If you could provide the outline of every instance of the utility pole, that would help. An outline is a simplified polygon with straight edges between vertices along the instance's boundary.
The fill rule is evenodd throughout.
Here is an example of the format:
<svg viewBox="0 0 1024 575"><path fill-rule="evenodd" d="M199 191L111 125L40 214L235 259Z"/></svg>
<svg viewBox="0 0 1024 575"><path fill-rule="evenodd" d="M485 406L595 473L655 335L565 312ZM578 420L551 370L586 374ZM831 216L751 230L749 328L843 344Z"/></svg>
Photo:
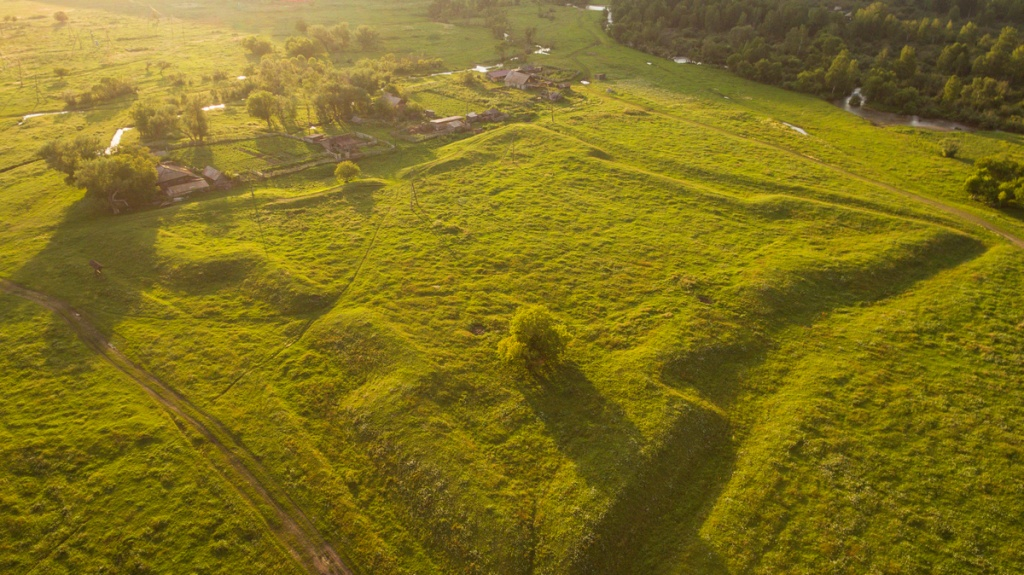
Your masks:
<svg viewBox="0 0 1024 575"><path fill-rule="evenodd" d="M254 192L256 179L254 174L250 169L250 194L252 201L254 210L255 220L257 224L266 260L269 261L269 254L266 240L259 214L257 200Z"/></svg>

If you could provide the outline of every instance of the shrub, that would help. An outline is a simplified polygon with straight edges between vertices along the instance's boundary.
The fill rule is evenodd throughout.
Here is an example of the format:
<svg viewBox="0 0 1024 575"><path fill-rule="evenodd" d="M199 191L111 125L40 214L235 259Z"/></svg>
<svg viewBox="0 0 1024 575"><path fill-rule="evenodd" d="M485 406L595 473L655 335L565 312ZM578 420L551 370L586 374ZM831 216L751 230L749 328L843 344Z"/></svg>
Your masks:
<svg viewBox="0 0 1024 575"><path fill-rule="evenodd" d="M942 147L940 153L942 157L949 158L955 158L958 153L960 148L959 144L956 140L949 139L942 141Z"/></svg>
<svg viewBox="0 0 1024 575"><path fill-rule="evenodd" d="M334 173L336 178L340 181L346 183L360 176L361 170L358 165L350 161L343 161L337 165Z"/></svg>
<svg viewBox="0 0 1024 575"><path fill-rule="evenodd" d="M290 57L303 56L307 58L312 58L326 53L326 49L320 41L302 36L294 36L286 40L285 47L286 52Z"/></svg>
<svg viewBox="0 0 1024 575"><path fill-rule="evenodd" d="M251 36L242 40L242 47L255 57L259 58L274 51L272 43L268 40L255 36Z"/></svg>
<svg viewBox="0 0 1024 575"><path fill-rule="evenodd" d="M95 104L110 101L123 96L135 94L137 90L130 81L119 78L105 77L88 90L77 94L65 94L64 99L69 107L86 107Z"/></svg>
<svg viewBox="0 0 1024 575"><path fill-rule="evenodd" d="M1002 207L1013 201L1020 203L1024 198L1024 165L1008 158L984 158L975 162L975 172L965 181L964 190L974 199L995 206Z"/></svg>

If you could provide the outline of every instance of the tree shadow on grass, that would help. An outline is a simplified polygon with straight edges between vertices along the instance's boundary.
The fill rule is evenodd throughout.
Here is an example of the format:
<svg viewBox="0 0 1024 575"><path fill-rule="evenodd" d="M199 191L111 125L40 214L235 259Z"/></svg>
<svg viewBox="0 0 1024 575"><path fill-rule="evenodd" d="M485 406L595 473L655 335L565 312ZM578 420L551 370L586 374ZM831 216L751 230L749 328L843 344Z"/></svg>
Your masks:
<svg viewBox="0 0 1024 575"><path fill-rule="evenodd" d="M740 388L740 382L746 370L761 363L773 347L772 335L791 326L812 326L824 316L839 309L871 304L904 293L920 282L982 255L987 249L984 244L971 237L957 233L941 233L931 240L897 253L892 258L869 264L823 264L788 270L773 269L762 277L752 275L746 285L739 287L738 301L743 302L747 318L737 325L722 329L716 326L697 342L671 356L664 364L660 375L663 383L676 388L690 388L725 410L731 406Z"/></svg>
<svg viewBox="0 0 1024 575"><path fill-rule="evenodd" d="M636 474L617 495L615 501L594 527L592 537L569 569L569 573L584 575L639 574L664 571L667 564L688 566L687 572L716 574L728 572L724 559L708 545L699 532L711 509L729 481L735 467L736 453L731 441L729 425L719 414L690 405L678 418L658 448L646 461L636 465Z"/></svg>
<svg viewBox="0 0 1024 575"><path fill-rule="evenodd" d="M100 317L93 318L106 337L111 337L119 316L136 312L141 300L141 293L150 287L157 278L155 244L160 227L171 215L165 211L152 211L116 217L105 214L97 203L83 199L68 208L62 221L56 225L47 245L11 276L12 281L66 301L75 307L101 313ZM91 260L104 266L98 275L90 265Z"/></svg>
<svg viewBox="0 0 1024 575"><path fill-rule="evenodd" d="M83 110L88 125L92 125L106 122L118 116L124 109L128 107L128 102L122 107L114 107L111 105L105 105L104 107L87 110Z"/></svg>
<svg viewBox="0 0 1024 575"><path fill-rule="evenodd" d="M542 373L534 374L523 381L520 390L537 417L544 422L545 428L563 453L574 461L580 474L589 485L605 491L613 489L613 474L608 470L611 464L632 456L642 439L639 431L618 405L606 399L575 363L565 363Z"/></svg>
<svg viewBox="0 0 1024 575"><path fill-rule="evenodd" d="M663 571L668 562L688 573L728 573L727 564L700 535L701 527L732 476L737 456L728 422L715 411L685 403L672 428L650 456L636 462L636 471L594 528L590 540L569 571L574 574L637 574ZM668 362L660 375L663 382L672 387L689 387L714 403L727 408L741 388L744 371L763 362L771 349L770 333L790 325L810 325L821 318L821 314L840 307L875 301L901 294L923 280L984 253L984 244L960 234L949 234L905 254L905 258L890 262L885 266L872 266L859 276L851 270L805 270L800 281L779 282L766 289L757 289L758 305L751 306L761 310L745 333L738 326L731 329L740 333L709 333L705 342L698 342Z"/></svg>
<svg viewBox="0 0 1024 575"><path fill-rule="evenodd" d="M345 184L342 188L342 197L344 201L353 207L358 214L364 217L369 217L374 211L376 204L375 191L382 187L381 183L374 181L353 181Z"/></svg>
<svg viewBox="0 0 1024 575"><path fill-rule="evenodd" d="M215 164L214 153L209 145L197 145L190 146L182 150L181 156L187 159L186 163L192 168L197 170L201 170L208 166L212 166L219 169Z"/></svg>
<svg viewBox="0 0 1024 575"><path fill-rule="evenodd" d="M1013 219L1019 222L1024 222L1024 208L1016 206L1008 206L998 209L1000 213Z"/></svg>

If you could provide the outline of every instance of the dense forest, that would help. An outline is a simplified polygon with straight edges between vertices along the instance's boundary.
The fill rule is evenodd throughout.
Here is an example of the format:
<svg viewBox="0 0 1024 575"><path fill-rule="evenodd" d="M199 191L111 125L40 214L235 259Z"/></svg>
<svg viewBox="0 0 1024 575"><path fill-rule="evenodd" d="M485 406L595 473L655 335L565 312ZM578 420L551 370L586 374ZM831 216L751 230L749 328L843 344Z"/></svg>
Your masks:
<svg viewBox="0 0 1024 575"><path fill-rule="evenodd" d="M835 99L846 96L860 86L865 103L876 109L958 120L984 127L1024 132L1024 108L1019 104L1024 93L1024 37L1018 30L1024 22L1024 0L904 0L896 2L852 3L845 0L614 0L611 34L622 43L667 57L686 57L709 64L724 65L742 77Z"/></svg>

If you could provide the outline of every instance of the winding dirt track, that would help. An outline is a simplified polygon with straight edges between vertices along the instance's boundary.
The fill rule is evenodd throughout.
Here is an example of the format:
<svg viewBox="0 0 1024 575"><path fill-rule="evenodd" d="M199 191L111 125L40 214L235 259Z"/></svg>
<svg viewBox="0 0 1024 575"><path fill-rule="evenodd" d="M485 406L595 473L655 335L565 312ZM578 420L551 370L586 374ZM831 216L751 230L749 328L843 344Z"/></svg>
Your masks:
<svg viewBox="0 0 1024 575"><path fill-rule="evenodd" d="M312 575L354 575L339 555L324 539L310 520L272 479L253 454L233 438L230 433L219 421L203 412L176 391L130 360L106 339L99 329L69 305L57 299L0 278L0 290L47 308L65 320L85 344L134 381L175 420L176 424L187 428L201 436L215 449L210 459L213 465L242 497L249 501L262 516L280 546Z"/></svg>

